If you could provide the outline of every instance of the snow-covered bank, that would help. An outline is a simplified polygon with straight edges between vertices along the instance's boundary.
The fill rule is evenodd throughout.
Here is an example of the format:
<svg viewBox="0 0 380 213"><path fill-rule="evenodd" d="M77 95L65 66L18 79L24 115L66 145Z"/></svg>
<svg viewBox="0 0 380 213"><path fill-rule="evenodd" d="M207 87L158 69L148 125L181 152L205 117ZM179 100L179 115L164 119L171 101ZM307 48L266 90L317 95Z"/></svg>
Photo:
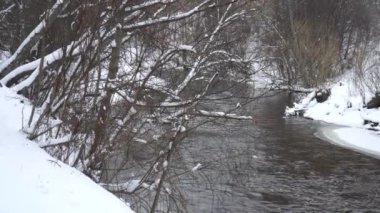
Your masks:
<svg viewBox="0 0 380 213"><path fill-rule="evenodd" d="M286 115L295 115L299 113L302 113L304 117L310 118L316 120L320 120L329 123L340 125L362 128L368 128L380 130L379 126L371 126L371 124L365 124L365 121L370 121L375 123L380 120L380 109L366 109L363 103L367 101L371 95L368 93L363 97L350 82L351 78L344 81L340 81L330 86L330 95L327 100L319 104L315 98L316 92L313 92L308 95L299 102L294 104L294 107L286 109Z"/></svg>
<svg viewBox="0 0 380 213"><path fill-rule="evenodd" d="M355 83L354 75L347 74L341 80L326 86L329 89L316 91L310 93L299 102L294 104L294 107L286 109L286 115L297 115L301 114L305 117L345 127L333 127L329 126L321 129L320 136L335 144L380 158L380 128L379 124L380 118L380 108L367 109L365 105L376 94L372 94L367 90L360 90ZM328 95L328 99L318 102L316 96L321 96L323 92Z"/></svg>
<svg viewBox="0 0 380 213"><path fill-rule="evenodd" d="M342 147L351 149L380 159L380 135L375 134L374 132L359 128L349 127L328 126L320 129L320 132L316 135L324 139L325 139L334 144L338 145Z"/></svg>
<svg viewBox="0 0 380 213"><path fill-rule="evenodd" d="M126 204L75 169L53 158L40 148L33 142L26 139L26 135L21 132L22 123L28 116L28 111L30 111L30 105L21 102L28 102L7 88L1 87L0 92L0 165L2 175L0 177L0 212L9 212L48 213L52 212L59 213L75 212L86 213L105 213L132 212Z"/></svg>

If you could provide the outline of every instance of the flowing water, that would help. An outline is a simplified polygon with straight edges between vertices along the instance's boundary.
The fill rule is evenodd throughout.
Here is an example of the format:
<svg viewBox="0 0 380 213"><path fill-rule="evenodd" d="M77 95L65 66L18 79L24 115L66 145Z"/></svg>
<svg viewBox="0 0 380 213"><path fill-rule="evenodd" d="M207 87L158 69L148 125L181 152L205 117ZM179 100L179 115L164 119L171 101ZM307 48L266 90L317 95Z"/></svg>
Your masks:
<svg viewBox="0 0 380 213"><path fill-rule="evenodd" d="M244 108L243 112L255 116L255 121L229 121L221 120L206 125L192 133L191 137L183 145L180 152L188 167L201 163L203 167L190 178L181 183L189 212L213 212L217 213L230 212L380 212L380 160L333 145L314 136L318 129L325 124L301 118L283 118L284 110L291 100L287 94L281 93L250 104Z"/></svg>

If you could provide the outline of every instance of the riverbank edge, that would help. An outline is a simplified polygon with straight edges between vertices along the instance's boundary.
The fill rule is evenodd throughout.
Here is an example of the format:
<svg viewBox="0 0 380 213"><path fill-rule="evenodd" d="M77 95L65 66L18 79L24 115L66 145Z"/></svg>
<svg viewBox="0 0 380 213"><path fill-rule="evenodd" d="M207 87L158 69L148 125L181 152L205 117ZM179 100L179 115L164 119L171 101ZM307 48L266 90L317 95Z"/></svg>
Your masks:
<svg viewBox="0 0 380 213"><path fill-rule="evenodd" d="M380 108L373 107L367 108L370 105L368 101L377 96L367 91L365 94L361 94L353 82L352 78L346 77L337 82L325 85L325 89L315 89L311 92L307 94L297 102L295 102L293 107L287 107L285 110L285 116L298 116L327 123L327 127L322 127L317 136L322 139L336 145L366 154L380 159Z"/></svg>
<svg viewBox="0 0 380 213"><path fill-rule="evenodd" d="M375 158L380 159L380 136L376 134L372 131L361 128L345 126L337 125L329 125L319 128L319 131L314 135L322 140L327 141L332 144L345 148L367 155ZM360 136L362 140L358 141L357 139L353 138L348 140L343 138L337 131L341 131L341 130L353 132L352 131L360 132ZM378 139L377 140L367 141L362 141L369 137ZM379 144L379 146L369 146L368 143L373 143Z"/></svg>

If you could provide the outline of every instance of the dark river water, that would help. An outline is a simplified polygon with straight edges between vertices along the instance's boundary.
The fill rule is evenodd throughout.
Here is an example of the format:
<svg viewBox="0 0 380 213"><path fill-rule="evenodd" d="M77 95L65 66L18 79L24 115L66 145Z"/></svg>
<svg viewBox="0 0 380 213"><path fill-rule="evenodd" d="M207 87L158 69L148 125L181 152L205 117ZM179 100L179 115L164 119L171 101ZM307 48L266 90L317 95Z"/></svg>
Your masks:
<svg viewBox="0 0 380 213"><path fill-rule="evenodd" d="M314 135L323 124L318 122L300 118L284 118L282 113L291 100L287 94L281 93L252 103L243 108L243 112L254 116L256 121L232 121L220 120L206 125L195 131L182 147L180 152L189 167L201 163L204 167L182 183L181 187L185 189L184 197L188 207L188 212L213 212L217 213L230 212L380 212L380 160L333 145L318 138Z"/></svg>

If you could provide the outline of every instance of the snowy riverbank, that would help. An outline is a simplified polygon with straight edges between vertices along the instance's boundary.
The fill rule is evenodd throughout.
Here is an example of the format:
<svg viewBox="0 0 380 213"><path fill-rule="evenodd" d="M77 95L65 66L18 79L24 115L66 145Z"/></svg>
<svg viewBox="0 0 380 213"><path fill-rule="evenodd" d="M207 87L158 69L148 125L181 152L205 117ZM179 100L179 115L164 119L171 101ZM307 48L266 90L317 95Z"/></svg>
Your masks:
<svg viewBox="0 0 380 213"><path fill-rule="evenodd" d="M85 213L105 213L132 212L126 204L91 180L79 171L51 157L34 142L26 139L26 135L21 132L22 120L29 115L26 113L30 110L31 106L27 104L27 100L17 95L12 91L6 88L2 87L0 90L0 165L2 174L0 178L0 197L1 203L0 208L0 212L14 212L45 213L55 212L56 213L76 212Z"/></svg>
<svg viewBox="0 0 380 213"><path fill-rule="evenodd" d="M320 130L316 135L322 139L330 142L333 144L346 148L351 149L376 158L380 159L380 135L376 134L372 131L369 131L361 128L338 126L326 126L319 129Z"/></svg>
<svg viewBox="0 0 380 213"><path fill-rule="evenodd" d="M336 144L351 149L380 157L380 126L378 125L380 120L380 108L371 109L367 109L363 103L367 103L374 94L371 94L367 91L360 94L353 83L353 78L347 77L328 86L329 90L329 95L326 101L320 102L319 103L315 97L320 94L316 91L310 93L299 102L294 104L293 108L287 108L285 113L289 116L302 114L305 117L310 119L323 121L332 124L334 124L345 127L330 127L324 128L321 130L323 137Z"/></svg>

